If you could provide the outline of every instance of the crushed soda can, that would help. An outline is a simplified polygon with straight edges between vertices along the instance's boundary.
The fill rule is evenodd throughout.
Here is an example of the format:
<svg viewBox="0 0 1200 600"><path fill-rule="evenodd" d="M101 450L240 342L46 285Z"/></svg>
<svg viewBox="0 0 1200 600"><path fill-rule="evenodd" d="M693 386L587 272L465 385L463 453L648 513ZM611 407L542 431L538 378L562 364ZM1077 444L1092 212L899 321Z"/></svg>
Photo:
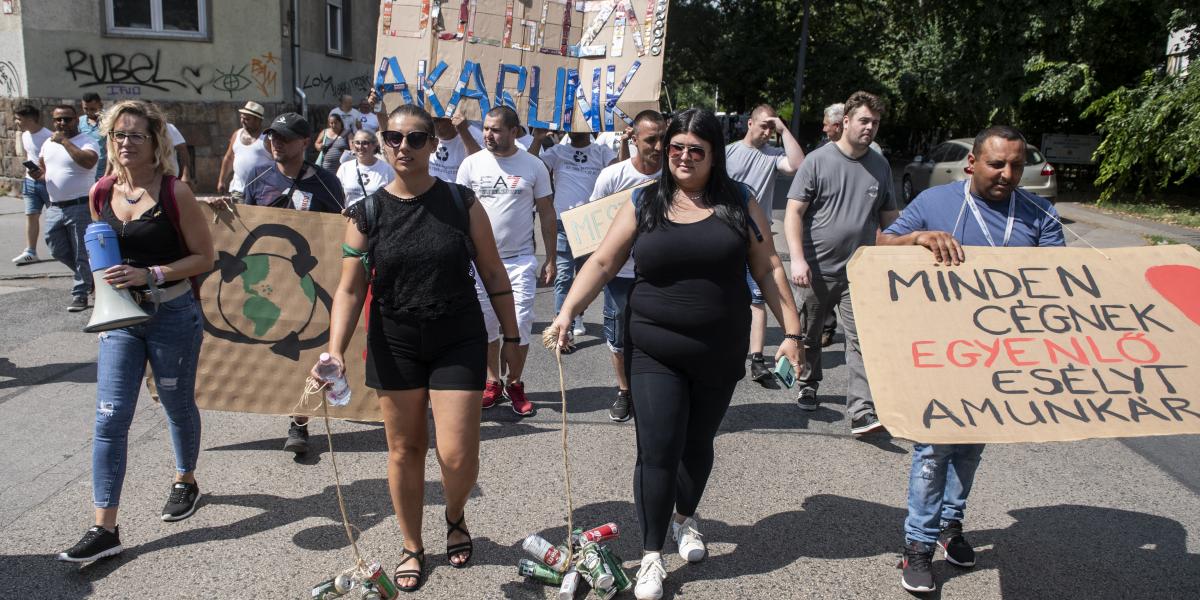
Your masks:
<svg viewBox="0 0 1200 600"><path fill-rule="evenodd" d="M572 570L564 574L562 582L557 596L558 600L573 600L577 592L581 578L581 574L577 571Z"/></svg>
<svg viewBox="0 0 1200 600"><path fill-rule="evenodd" d="M581 550L576 569L593 588L606 589L613 586L614 576L609 570L600 552L597 543L586 543Z"/></svg>
<svg viewBox="0 0 1200 600"><path fill-rule="evenodd" d="M525 539L522 545L526 552L550 568L559 573L565 572L569 568L567 550L553 545L537 534L532 534Z"/></svg>
<svg viewBox="0 0 1200 600"><path fill-rule="evenodd" d="M374 586L368 581L364 581L362 585L359 600L382 600L382 598Z"/></svg>
<svg viewBox="0 0 1200 600"><path fill-rule="evenodd" d="M392 600L398 596L398 590L393 583L383 571L379 563L376 562L371 564L367 569L367 576L365 583L369 581L382 600Z"/></svg>
<svg viewBox="0 0 1200 600"><path fill-rule="evenodd" d="M580 536L582 543L593 542L598 543L619 537L619 529L616 523L607 523L607 524L582 532Z"/></svg>
<svg viewBox="0 0 1200 600"><path fill-rule="evenodd" d="M598 547L601 555L610 571L614 577L614 587L618 592L630 589L633 585L627 574L621 564L621 559L606 546L602 545Z"/></svg>
<svg viewBox="0 0 1200 600"><path fill-rule="evenodd" d="M336 584L336 578L332 578L321 582L311 589L311 600L331 600L345 596L347 591L338 590Z"/></svg>
<svg viewBox="0 0 1200 600"><path fill-rule="evenodd" d="M518 574L523 577L535 580L548 585L561 585L564 579L564 575L548 566L526 559L521 559L518 564Z"/></svg>

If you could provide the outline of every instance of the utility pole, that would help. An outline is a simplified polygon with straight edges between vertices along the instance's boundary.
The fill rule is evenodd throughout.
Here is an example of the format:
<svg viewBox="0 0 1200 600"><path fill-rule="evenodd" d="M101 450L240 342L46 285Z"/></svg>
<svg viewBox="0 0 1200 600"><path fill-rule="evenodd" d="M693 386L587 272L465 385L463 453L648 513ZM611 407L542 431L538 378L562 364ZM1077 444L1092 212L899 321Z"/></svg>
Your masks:
<svg viewBox="0 0 1200 600"><path fill-rule="evenodd" d="M803 13L800 45L798 51L798 61L795 82L793 102L793 112L791 126L791 131L793 135L799 136L801 103L803 94L805 68L808 40L808 27L810 11L810 0L805 0Z"/></svg>

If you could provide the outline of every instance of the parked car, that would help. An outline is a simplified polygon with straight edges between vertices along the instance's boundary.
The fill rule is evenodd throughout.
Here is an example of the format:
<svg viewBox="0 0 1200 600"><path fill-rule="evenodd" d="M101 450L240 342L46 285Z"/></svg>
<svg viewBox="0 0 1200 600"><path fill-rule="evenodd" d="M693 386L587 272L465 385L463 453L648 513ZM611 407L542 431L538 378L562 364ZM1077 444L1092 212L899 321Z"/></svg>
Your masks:
<svg viewBox="0 0 1200 600"><path fill-rule="evenodd" d="M901 185L902 196L905 203L911 202L921 191L931 187L969 178L967 157L972 148L973 138L962 138L947 141L937 146L926 156L917 156L904 169ZM1027 148L1025 167L1019 186L1029 192L1044 197L1053 202L1057 195L1057 182L1054 168L1036 147L1030 144Z"/></svg>

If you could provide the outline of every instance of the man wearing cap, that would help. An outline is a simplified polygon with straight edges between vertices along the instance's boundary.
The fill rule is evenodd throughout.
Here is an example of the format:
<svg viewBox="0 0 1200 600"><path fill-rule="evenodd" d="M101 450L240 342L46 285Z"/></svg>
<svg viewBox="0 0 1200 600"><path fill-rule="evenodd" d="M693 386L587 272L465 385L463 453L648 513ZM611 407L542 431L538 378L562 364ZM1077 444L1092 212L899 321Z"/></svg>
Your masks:
<svg viewBox="0 0 1200 600"><path fill-rule="evenodd" d="M345 196L340 182L334 174L305 160L305 153L312 141L311 125L299 114L290 112L278 115L265 131L266 145L275 163L255 171L243 189L243 203L248 204L319 212L338 213L344 210ZM306 453L308 448L307 417L294 416L291 421L284 450L300 454Z"/></svg>
<svg viewBox="0 0 1200 600"><path fill-rule="evenodd" d="M218 193L241 193L254 172L260 172L271 167L275 161L265 145L265 135L263 131L264 108L257 102L249 101L238 111L241 128L232 134L227 150L222 160L217 185Z"/></svg>

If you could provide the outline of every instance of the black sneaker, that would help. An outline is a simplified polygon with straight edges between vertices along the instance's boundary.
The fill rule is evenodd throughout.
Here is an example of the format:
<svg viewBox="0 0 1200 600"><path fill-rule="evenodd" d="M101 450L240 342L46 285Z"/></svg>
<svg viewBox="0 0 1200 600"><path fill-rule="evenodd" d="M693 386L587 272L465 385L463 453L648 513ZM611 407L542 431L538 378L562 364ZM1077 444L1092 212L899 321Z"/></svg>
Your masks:
<svg viewBox="0 0 1200 600"><path fill-rule="evenodd" d="M816 389L807 386L800 389L796 401L797 405L801 410L810 411L814 411L818 409L819 403Z"/></svg>
<svg viewBox="0 0 1200 600"><path fill-rule="evenodd" d="M67 309L70 312L80 312L86 310L88 307L88 300L87 296L74 296Z"/></svg>
<svg viewBox="0 0 1200 600"><path fill-rule="evenodd" d="M830 346L834 343L834 333L831 331L826 331L822 333L820 343L822 348Z"/></svg>
<svg viewBox="0 0 1200 600"><path fill-rule="evenodd" d="M852 420L851 425L851 432L855 435L863 435L882 430L883 426L878 420L874 412L870 412Z"/></svg>
<svg viewBox="0 0 1200 600"><path fill-rule="evenodd" d="M161 517L163 521L171 522L185 519L191 516L197 508L201 494L197 485L193 483L175 482L172 486L167 502L164 507Z"/></svg>
<svg viewBox="0 0 1200 600"><path fill-rule="evenodd" d="M751 379L760 383L764 384L769 381L773 374L771 370L767 366L764 359L760 354L751 358L750 365L750 373Z"/></svg>
<svg viewBox="0 0 1200 600"><path fill-rule="evenodd" d="M918 542L911 542L903 548L903 557L898 567L902 569L902 577L901 584L904 589L913 592L930 592L935 590L937 586L932 573L932 564L933 550L932 546Z"/></svg>
<svg viewBox="0 0 1200 600"><path fill-rule="evenodd" d="M308 449L308 432L307 425L299 425L293 422L289 427L287 439L282 450L292 452L298 455L307 453Z"/></svg>
<svg viewBox="0 0 1200 600"><path fill-rule="evenodd" d="M949 521L941 530L937 543L943 550L946 561L960 567L971 567L975 565L975 552L970 544L966 540L962 531L962 523L958 521Z"/></svg>
<svg viewBox="0 0 1200 600"><path fill-rule="evenodd" d="M57 559L63 561L80 563L93 561L102 558L119 554L123 550L119 537L119 527L114 527L112 533L100 526L93 526L87 531L79 542L67 550L58 554Z"/></svg>
<svg viewBox="0 0 1200 600"><path fill-rule="evenodd" d="M632 398L630 390L618 390L617 398L609 409L609 419L616 422L624 422L630 419L632 415Z"/></svg>

